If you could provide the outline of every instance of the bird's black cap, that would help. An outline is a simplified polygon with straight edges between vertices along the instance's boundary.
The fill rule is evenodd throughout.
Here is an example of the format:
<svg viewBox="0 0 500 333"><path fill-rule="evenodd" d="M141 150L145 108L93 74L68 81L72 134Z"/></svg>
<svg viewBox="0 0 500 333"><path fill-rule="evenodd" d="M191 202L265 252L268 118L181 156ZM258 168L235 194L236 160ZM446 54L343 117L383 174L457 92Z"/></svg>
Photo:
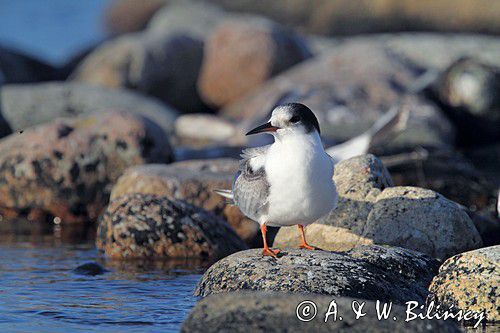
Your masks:
<svg viewBox="0 0 500 333"><path fill-rule="evenodd" d="M292 118L297 117L302 123L305 127L308 133L312 131L315 128L320 135L320 129L318 120L312 111L306 106L300 103L287 103L282 106L290 110Z"/></svg>

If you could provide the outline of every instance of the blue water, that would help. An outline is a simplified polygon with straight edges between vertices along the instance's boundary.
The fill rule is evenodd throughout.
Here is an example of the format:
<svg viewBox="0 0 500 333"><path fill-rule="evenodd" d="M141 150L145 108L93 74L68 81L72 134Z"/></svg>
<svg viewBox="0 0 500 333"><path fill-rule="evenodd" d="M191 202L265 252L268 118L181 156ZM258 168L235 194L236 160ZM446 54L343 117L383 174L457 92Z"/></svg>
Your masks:
<svg viewBox="0 0 500 333"><path fill-rule="evenodd" d="M72 56L102 40L106 34L103 22L104 9L109 5L110 0L0 0L0 45L6 47L18 50L55 65L62 64Z"/></svg>
<svg viewBox="0 0 500 333"><path fill-rule="evenodd" d="M34 246L29 243L15 243L10 245L0 244L0 332L177 332L183 320L196 301L192 294L196 283L200 278L203 268L197 268L199 263L186 261L168 262L120 262L104 261L91 244L77 245L50 245ZM102 275L90 276L77 274L72 270L83 263L97 262L110 271Z"/></svg>
<svg viewBox="0 0 500 333"><path fill-rule="evenodd" d="M93 244L94 230L90 238L71 235L61 241L60 231L52 230L53 226L42 226L31 223L16 223L9 225L0 219L0 332L161 332L178 331L180 324L196 301L192 295L195 285L207 264L190 261L146 262L119 263L102 260ZM62 65L77 53L107 37L103 22L104 10L111 0L0 0L0 46L16 50L55 65ZM96 276L77 275L73 269L84 263L97 261L110 272Z"/></svg>

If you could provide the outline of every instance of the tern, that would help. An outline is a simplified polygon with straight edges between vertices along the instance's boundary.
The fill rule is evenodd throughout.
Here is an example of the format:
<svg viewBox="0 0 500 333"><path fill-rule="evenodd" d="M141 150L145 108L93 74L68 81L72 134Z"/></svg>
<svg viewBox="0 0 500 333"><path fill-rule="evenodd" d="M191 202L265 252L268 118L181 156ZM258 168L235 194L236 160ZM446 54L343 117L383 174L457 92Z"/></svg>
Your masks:
<svg viewBox="0 0 500 333"><path fill-rule="evenodd" d="M243 214L260 224L264 246L262 255L276 257L280 250L269 248L266 237L266 226L288 226L297 225L302 239L299 248L312 250L316 249L307 243L303 228L324 216L337 206L338 196L333 178L334 161L325 151L321 141L319 123L313 112L301 103L289 103L275 107L268 122L249 131L246 135L265 133L274 135L274 143L262 147L248 148L242 151L240 167L235 176L231 190L215 190L221 195L231 200L233 204L239 207Z"/></svg>

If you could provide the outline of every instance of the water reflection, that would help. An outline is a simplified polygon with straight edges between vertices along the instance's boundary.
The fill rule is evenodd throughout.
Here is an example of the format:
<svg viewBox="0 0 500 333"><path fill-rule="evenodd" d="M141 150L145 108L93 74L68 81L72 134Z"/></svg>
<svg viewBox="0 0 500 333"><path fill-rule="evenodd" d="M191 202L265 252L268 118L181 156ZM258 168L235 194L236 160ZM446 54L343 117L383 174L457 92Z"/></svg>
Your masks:
<svg viewBox="0 0 500 333"><path fill-rule="evenodd" d="M27 219L4 219L0 221L0 244L6 244L29 243L35 245L48 245L55 246L65 244L72 244L93 243L95 239L96 231L95 223L69 224L56 224L49 222L31 221Z"/></svg>
<svg viewBox="0 0 500 333"><path fill-rule="evenodd" d="M115 261L106 261L93 245L95 232L87 226L59 226L47 224L43 225L27 221L1 221L0 229L0 331L44 331L57 332L80 331L110 331L129 332L160 331L165 332L178 330L182 321L197 300L192 295L195 285L203 272L211 263L205 261L184 259L147 261L143 260ZM96 262L109 271L101 275L89 276L76 273L74 269L87 262Z"/></svg>

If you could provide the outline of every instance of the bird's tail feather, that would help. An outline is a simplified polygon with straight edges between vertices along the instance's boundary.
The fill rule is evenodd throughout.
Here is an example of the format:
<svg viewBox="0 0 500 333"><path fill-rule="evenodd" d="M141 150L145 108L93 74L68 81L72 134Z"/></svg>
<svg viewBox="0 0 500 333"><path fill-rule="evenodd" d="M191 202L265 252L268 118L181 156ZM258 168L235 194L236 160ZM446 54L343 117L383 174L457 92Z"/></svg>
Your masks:
<svg viewBox="0 0 500 333"><path fill-rule="evenodd" d="M231 190L221 189L214 189L214 192L225 198L226 198L226 203L234 205L234 198L233 194Z"/></svg>

